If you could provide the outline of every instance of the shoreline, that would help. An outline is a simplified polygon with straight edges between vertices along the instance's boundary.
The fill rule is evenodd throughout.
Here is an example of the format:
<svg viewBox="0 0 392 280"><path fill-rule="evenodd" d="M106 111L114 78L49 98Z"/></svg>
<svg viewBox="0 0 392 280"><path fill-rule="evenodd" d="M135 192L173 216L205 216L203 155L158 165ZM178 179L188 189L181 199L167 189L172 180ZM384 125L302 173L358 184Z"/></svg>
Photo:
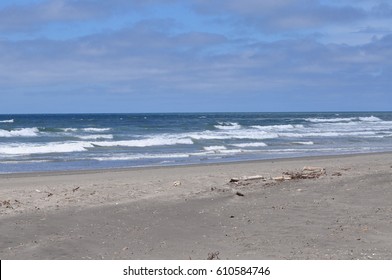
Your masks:
<svg viewBox="0 0 392 280"><path fill-rule="evenodd" d="M263 159L237 160L221 162L203 163L176 164L172 165L151 165L141 166L95 169L91 169L52 171L40 171L5 173L0 173L0 178L9 178L25 177L46 176L70 175L85 174L90 174L114 172L123 172L135 170L150 170L161 169L182 168L204 166L234 165L238 164L271 162L307 160L316 159L323 159L346 158L360 156L390 154L392 157L392 151L383 151L381 152L373 152L357 153L343 154L321 155L308 156L288 157L284 157Z"/></svg>
<svg viewBox="0 0 392 280"><path fill-rule="evenodd" d="M139 168L85 172L0 175L0 259L206 259L209 253L218 252L220 259L392 259L392 206L392 153L372 153L366 154L324 156L239 162L231 163ZM305 166L319 168L325 171L312 178L295 177L284 180L284 174L300 175ZM252 180L245 179L256 175L264 177Z"/></svg>

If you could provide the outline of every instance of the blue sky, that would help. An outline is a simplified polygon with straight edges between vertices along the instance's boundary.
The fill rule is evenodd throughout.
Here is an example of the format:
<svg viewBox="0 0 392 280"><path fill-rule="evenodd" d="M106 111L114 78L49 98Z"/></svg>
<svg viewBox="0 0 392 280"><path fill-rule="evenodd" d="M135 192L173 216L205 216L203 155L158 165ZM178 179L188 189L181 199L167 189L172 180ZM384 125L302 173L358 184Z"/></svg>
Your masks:
<svg viewBox="0 0 392 280"><path fill-rule="evenodd" d="M101 1L93 0L21 0L5 1L0 2L0 113L162 112L253 111L334 111L391 110L392 98L392 5L390 1L348 0L337 1L287 0L262 1L258 0L146 0L142 1L122 0Z"/></svg>

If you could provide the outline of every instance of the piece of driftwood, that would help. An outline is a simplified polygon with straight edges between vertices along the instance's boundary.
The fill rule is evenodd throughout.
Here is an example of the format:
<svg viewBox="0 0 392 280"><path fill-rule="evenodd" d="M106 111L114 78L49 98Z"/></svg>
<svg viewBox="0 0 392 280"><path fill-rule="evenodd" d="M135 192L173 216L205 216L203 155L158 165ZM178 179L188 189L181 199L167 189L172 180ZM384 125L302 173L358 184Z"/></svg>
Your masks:
<svg viewBox="0 0 392 280"><path fill-rule="evenodd" d="M244 194L238 191L235 193L237 196L242 196L243 198Z"/></svg>
<svg viewBox="0 0 392 280"><path fill-rule="evenodd" d="M324 168L320 167L304 166L302 170L305 171L313 171L313 172L325 170Z"/></svg>
<svg viewBox="0 0 392 280"><path fill-rule="evenodd" d="M245 181L256 180L260 180L265 179L264 176L260 175L252 175L254 176L249 176L235 177L231 178L229 182L234 182Z"/></svg>
<svg viewBox="0 0 392 280"><path fill-rule="evenodd" d="M273 177L271 178L276 181L280 181L291 180L292 179L291 176L287 175L282 176Z"/></svg>

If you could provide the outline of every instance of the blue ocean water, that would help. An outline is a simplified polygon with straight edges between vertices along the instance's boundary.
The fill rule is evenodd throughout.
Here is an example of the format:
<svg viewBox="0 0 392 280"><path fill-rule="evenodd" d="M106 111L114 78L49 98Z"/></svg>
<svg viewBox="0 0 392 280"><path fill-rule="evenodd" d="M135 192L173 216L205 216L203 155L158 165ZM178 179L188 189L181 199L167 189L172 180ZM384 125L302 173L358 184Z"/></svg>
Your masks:
<svg viewBox="0 0 392 280"><path fill-rule="evenodd" d="M80 170L143 166L176 165L293 157L392 151L392 112L374 112L340 113L203 113L171 114L81 114L49 115L0 115L0 173L71 170Z"/></svg>

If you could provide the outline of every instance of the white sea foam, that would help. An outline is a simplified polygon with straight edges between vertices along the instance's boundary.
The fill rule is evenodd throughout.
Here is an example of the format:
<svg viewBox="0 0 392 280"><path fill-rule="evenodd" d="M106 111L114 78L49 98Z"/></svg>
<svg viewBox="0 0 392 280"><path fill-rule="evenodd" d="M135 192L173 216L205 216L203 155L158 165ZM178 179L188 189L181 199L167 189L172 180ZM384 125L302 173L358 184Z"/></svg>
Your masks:
<svg viewBox="0 0 392 280"><path fill-rule="evenodd" d="M243 151L245 150L237 149L229 149L225 148L227 149L222 149L206 150L205 152L201 152L191 153L190 156L212 156L225 154L226 155L232 155L245 152Z"/></svg>
<svg viewBox="0 0 392 280"><path fill-rule="evenodd" d="M202 148L207 151L213 151L224 150L228 149L224 146L209 146Z"/></svg>
<svg viewBox="0 0 392 280"><path fill-rule="evenodd" d="M253 128L265 131L285 131L289 130L300 129L304 128L304 126L300 124L294 125L288 124L290 125L280 125L262 126L258 125L252 126L250 127Z"/></svg>
<svg viewBox="0 0 392 280"><path fill-rule="evenodd" d="M199 156L197 157L206 156L211 156L215 158L218 155L223 155L221 154L228 155L232 155L245 152L250 152L246 150L236 149L227 149L226 147L222 146L209 146L203 148L204 152L194 152L189 154L189 156Z"/></svg>
<svg viewBox="0 0 392 280"><path fill-rule="evenodd" d="M346 122L355 120L358 118L307 118L304 120L315 123L324 122Z"/></svg>
<svg viewBox="0 0 392 280"><path fill-rule="evenodd" d="M215 125L216 128L223 130L229 130L240 129L241 127L242 126L237 123L233 122L219 122L219 125Z"/></svg>
<svg viewBox="0 0 392 280"><path fill-rule="evenodd" d="M314 145L314 142L310 141L302 141L304 142L298 141L300 142L293 142L293 144L306 145Z"/></svg>
<svg viewBox="0 0 392 280"><path fill-rule="evenodd" d="M59 129L65 132L75 132L79 129L75 128L61 128L63 129Z"/></svg>
<svg viewBox="0 0 392 280"><path fill-rule="evenodd" d="M224 154L232 154L232 155L241 153L246 152L250 152L248 151L247 151L239 149L229 149L225 150L220 150L219 153Z"/></svg>
<svg viewBox="0 0 392 280"><path fill-rule="evenodd" d="M11 120L0 120L0 123L13 123L14 121L14 119L9 119Z"/></svg>
<svg viewBox="0 0 392 280"><path fill-rule="evenodd" d="M91 140L108 139L113 139L113 135L109 134L95 134L91 135L85 135L75 136L78 138L85 140Z"/></svg>
<svg viewBox="0 0 392 280"><path fill-rule="evenodd" d="M337 123L331 123L327 125L323 123L314 124L312 127L307 129L306 131L323 132L329 131L330 132L354 132L358 131L365 132L389 132L392 130L392 121L370 122L360 122Z"/></svg>
<svg viewBox="0 0 392 280"><path fill-rule="evenodd" d="M342 123L355 121L358 122L358 121L365 122L379 122L383 120L379 118L374 116L369 116L371 117L361 117L341 118L308 118L304 120L315 123Z"/></svg>
<svg viewBox="0 0 392 280"><path fill-rule="evenodd" d="M90 132L102 132L109 131L112 129L110 128L84 128L83 131Z"/></svg>
<svg viewBox="0 0 392 280"><path fill-rule="evenodd" d="M361 137L365 138L380 138L378 139L383 138L388 138L392 137L392 134L385 134L383 135L378 135L364 136Z"/></svg>
<svg viewBox="0 0 392 280"><path fill-rule="evenodd" d="M38 128L34 128L24 128L12 130L11 131L5 130L0 129L0 137L32 137L37 136L39 132Z"/></svg>
<svg viewBox="0 0 392 280"><path fill-rule="evenodd" d="M88 142L81 141L79 142L53 142L45 144L38 144L26 143L16 144L0 145L0 154L15 155L42 154L49 153L61 153L78 152L85 151L89 148L94 147Z"/></svg>
<svg viewBox="0 0 392 280"><path fill-rule="evenodd" d="M136 140L132 140L112 141L92 142L92 144L96 146L107 147L123 146L124 147L138 147L161 146L171 145L184 144L193 144L193 141L191 139L187 138L182 139L178 138L156 137L152 138L151 138Z"/></svg>
<svg viewBox="0 0 392 280"><path fill-rule="evenodd" d="M316 132L293 133L279 133L280 138L281 137L296 137L300 138L307 137L330 137L351 136L365 136L374 135L377 133L370 131L362 131L342 132L344 131L339 132L335 132L331 131L327 132L320 132L314 131Z"/></svg>
<svg viewBox="0 0 392 280"><path fill-rule="evenodd" d="M262 142L255 142L253 143L247 143L231 144L231 146L233 146L242 148L253 147L264 147L268 145Z"/></svg>
<svg viewBox="0 0 392 280"><path fill-rule="evenodd" d="M150 159L171 158L185 158L189 157L189 154L181 153L175 153L173 154L140 154L126 155L122 155L106 157L98 157L92 158L93 160L102 161L122 161L129 160Z"/></svg>
<svg viewBox="0 0 392 280"><path fill-rule="evenodd" d="M383 121L380 118L372 116L368 117L359 117L359 120L365 122L376 122Z"/></svg>
<svg viewBox="0 0 392 280"><path fill-rule="evenodd" d="M252 139L256 140L261 139L270 139L279 137L276 133L266 132L261 130L253 129L242 129L240 130L235 130L213 131L208 131L198 132L187 134L182 134L184 137L187 136L193 139L198 140L210 140L215 139L219 140L230 139Z"/></svg>

